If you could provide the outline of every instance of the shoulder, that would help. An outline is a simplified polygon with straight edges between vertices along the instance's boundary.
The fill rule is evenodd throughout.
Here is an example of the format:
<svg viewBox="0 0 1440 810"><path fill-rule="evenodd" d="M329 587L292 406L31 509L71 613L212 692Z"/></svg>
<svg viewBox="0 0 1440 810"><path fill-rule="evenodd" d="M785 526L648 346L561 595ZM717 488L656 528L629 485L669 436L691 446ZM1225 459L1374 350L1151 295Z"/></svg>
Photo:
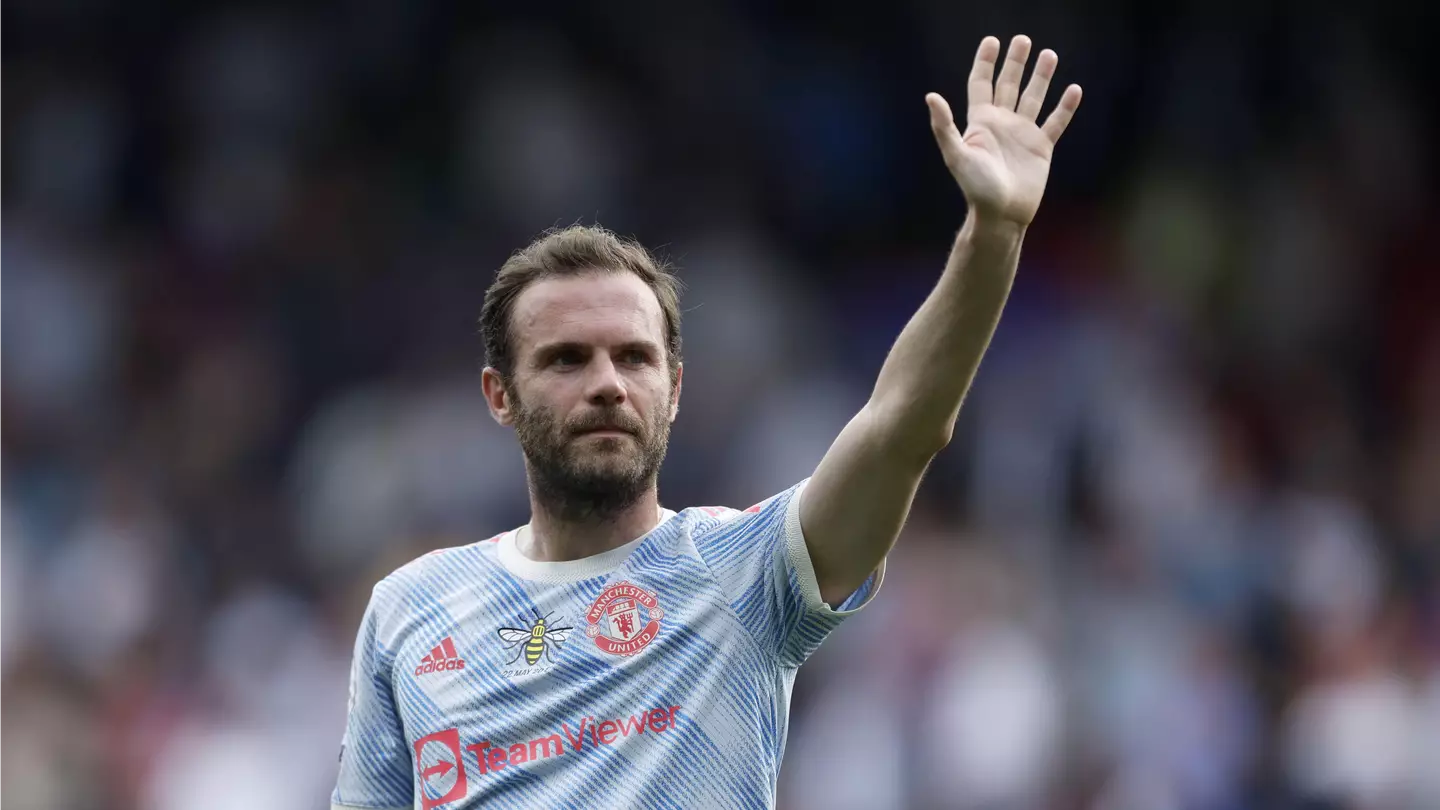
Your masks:
<svg viewBox="0 0 1440 810"><path fill-rule="evenodd" d="M744 515L746 511L728 506L692 506L684 509L678 513L674 519L675 524L683 529L683 533L693 537L710 531L717 527Z"/></svg>
<svg viewBox="0 0 1440 810"><path fill-rule="evenodd" d="M745 508L722 506L698 506L685 509L680 515L692 537L730 533L773 523L777 520L783 521L788 508L805 486L807 479Z"/></svg>

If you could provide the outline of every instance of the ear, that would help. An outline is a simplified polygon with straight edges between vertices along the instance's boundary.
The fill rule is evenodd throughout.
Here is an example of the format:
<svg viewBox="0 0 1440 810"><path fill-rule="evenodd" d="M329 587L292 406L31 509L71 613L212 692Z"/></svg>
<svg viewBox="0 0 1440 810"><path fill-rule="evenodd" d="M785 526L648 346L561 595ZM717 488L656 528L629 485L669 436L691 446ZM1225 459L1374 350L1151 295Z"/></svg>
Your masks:
<svg viewBox="0 0 1440 810"><path fill-rule="evenodd" d="M514 413L511 404L511 399L507 394L506 382L499 372L492 367L486 367L482 372L482 388L490 413L497 423L507 426L513 424Z"/></svg>
<svg viewBox="0 0 1440 810"><path fill-rule="evenodd" d="M670 411L670 421L673 423L678 414L679 403L682 385L684 364L682 363L677 366L674 388L673 388Z"/></svg>

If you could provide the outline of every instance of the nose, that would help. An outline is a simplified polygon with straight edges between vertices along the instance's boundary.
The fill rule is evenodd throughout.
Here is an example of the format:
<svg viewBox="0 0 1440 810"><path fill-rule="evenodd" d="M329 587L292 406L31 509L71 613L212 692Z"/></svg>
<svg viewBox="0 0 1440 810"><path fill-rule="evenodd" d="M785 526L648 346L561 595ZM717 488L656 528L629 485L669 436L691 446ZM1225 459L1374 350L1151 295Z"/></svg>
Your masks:
<svg viewBox="0 0 1440 810"><path fill-rule="evenodd" d="M623 403L627 397L623 379L609 357L601 355L594 358L588 371L586 397L591 404L599 406L614 406Z"/></svg>

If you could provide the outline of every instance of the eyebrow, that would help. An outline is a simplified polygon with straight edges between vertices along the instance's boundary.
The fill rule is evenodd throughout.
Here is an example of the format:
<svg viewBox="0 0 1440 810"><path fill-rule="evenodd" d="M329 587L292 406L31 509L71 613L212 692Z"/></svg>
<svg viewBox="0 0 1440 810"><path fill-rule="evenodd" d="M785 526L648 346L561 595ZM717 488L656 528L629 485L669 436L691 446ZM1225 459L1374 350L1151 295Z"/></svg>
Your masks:
<svg viewBox="0 0 1440 810"><path fill-rule="evenodd" d="M543 356L566 351L575 351L583 354L591 352L591 345L573 341L559 341L538 345L533 352L533 356ZM623 342L614 347L617 351L640 350L652 355L658 355L661 347L655 342L643 339Z"/></svg>

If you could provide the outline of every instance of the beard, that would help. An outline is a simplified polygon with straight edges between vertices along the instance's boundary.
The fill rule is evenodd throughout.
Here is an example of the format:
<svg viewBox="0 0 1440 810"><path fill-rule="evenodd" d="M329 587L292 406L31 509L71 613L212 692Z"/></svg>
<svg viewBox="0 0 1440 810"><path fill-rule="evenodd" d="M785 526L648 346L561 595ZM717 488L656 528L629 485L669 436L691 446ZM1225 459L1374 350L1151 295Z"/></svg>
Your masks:
<svg viewBox="0 0 1440 810"><path fill-rule="evenodd" d="M570 522L600 522L613 518L640 500L656 483L660 466L667 451L670 426L668 398L661 401L651 413L638 416L619 408L596 408L565 423L551 409L543 406L529 406L514 395L514 423L529 475L531 489L539 505L557 518ZM629 436L587 436L583 432L608 425L627 432Z"/></svg>

